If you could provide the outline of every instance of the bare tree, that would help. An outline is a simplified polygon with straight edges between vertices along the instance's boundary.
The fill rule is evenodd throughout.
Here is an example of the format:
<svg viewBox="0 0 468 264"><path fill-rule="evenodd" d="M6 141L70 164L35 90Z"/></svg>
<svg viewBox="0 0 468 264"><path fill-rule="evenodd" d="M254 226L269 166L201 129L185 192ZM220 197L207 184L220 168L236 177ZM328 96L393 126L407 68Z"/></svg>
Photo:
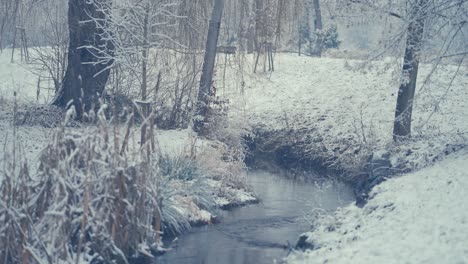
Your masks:
<svg viewBox="0 0 468 264"><path fill-rule="evenodd" d="M464 34L468 24L467 9L468 2L464 0L439 0L435 1L423 0L408 0L400 2L369 0L347 0L341 10L350 9L353 13L353 6L373 19L379 19L383 16L388 19L388 30L380 42L379 50L372 59L388 55L394 56L401 53L401 45L404 45L404 54L398 93L393 130L393 141L399 141L411 137L413 109L418 96L416 92L419 64L422 59L432 64L432 69L421 83L421 91L430 81L432 75L441 64L444 58L464 59L467 54L466 47L461 47L453 44L462 41L467 38ZM366 14L366 10L371 11Z"/></svg>
<svg viewBox="0 0 468 264"><path fill-rule="evenodd" d="M206 43L204 60L202 73L198 95L196 114L194 120L194 130L199 133L202 133L204 125L207 120L207 116L210 98L211 88L214 70L216 55L216 51L224 6L224 0L215 0L210 21Z"/></svg>
<svg viewBox="0 0 468 264"><path fill-rule="evenodd" d="M114 48L112 42L106 41L103 35L103 30L90 18L105 19L106 15L105 10L98 10L94 4L86 1L78 1L70 0L68 14L69 38L68 64L64 79L60 90L54 99L52 104L62 107L67 107L71 101L80 119L84 111L89 111L93 106L98 104L98 100L104 89L110 72L110 67L113 61L102 62L96 54L94 47L98 47L111 53Z"/></svg>
<svg viewBox="0 0 468 264"><path fill-rule="evenodd" d="M415 94L416 84L420 59L419 58L421 50L424 30L425 21L427 17L428 0L417 0L410 6L409 17L408 15L409 20L405 52L402 73L402 78L398 93L393 132L394 142L405 137L409 137L411 133L411 122L414 96Z"/></svg>
<svg viewBox="0 0 468 264"><path fill-rule="evenodd" d="M31 58L28 64L28 68L36 75L38 76L38 96L41 92L41 83L52 80L53 87L47 87L48 90L53 89L56 94L61 87L61 83L64 78L67 65L68 33L65 1L58 2L55 0L52 1L44 1L39 7L44 21L41 25L42 38L46 41L47 46L39 45L35 45L32 49Z"/></svg>

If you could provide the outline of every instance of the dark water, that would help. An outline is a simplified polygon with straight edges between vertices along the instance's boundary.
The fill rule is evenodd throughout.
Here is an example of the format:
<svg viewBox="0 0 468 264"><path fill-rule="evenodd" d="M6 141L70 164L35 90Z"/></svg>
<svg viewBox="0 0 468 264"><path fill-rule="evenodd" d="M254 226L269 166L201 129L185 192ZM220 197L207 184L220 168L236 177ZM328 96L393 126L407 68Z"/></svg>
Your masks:
<svg viewBox="0 0 468 264"><path fill-rule="evenodd" d="M227 211L221 213L221 223L214 225L195 228L189 233L181 236L173 244L174 250L156 259L156 263L176 264L248 264L279 263L289 253L288 244L293 246L300 234L310 229L311 214L323 213L329 213L338 207L346 204L353 200L352 190L345 186L329 181L318 183L287 179L283 177L265 172L254 172L249 175L250 183L253 189L262 201L261 203Z"/></svg>

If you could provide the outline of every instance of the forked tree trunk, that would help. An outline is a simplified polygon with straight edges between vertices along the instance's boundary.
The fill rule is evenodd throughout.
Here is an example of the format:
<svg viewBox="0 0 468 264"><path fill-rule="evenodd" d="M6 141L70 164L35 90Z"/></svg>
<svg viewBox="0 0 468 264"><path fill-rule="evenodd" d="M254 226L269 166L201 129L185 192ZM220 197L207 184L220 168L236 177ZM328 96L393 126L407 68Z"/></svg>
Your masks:
<svg viewBox="0 0 468 264"><path fill-rule="evenodd" d="M424 31L424 24L426 17L425 6L429 0L417 0L412 8L409 18L410 22L408 26L407 37L405 52L402 71L402 78L398 93L393 132L393 136L394 142L411 136L411 124L413 105L419 65L419 54L421 49Z"/></svg>
<svg viewBox="0 0 468 264"><path fill-rule="evenodd" d="M216 51L224 5L224 0L215 0L211 18L209 24L208 34L206 44L203 67L200 83L196 112L194 120L194 130L199 133L203 133L203 128L207 121L207 117L213 76L216 56Z"/></svg>
<svg viewBox="0 0 468 264"><path fill-rule="evenodd" d="M89 111L92 106L97 106L99 97L102 93L107 82L110 71L109 67L111 62L99 63L99 59L87 47L97 47L100 49L106 49L106 52L112 54L113 46L111 42L107 42L102 38L103 30L97 28L95 22L89 18L91 17L102 20L107 16L102 11L98 11L93 4L89 4L84 0L69 0L68 20L69 32L68 66L60 90L53 100L52 104L61 107L67 107L71 101L77 113L78 118L81 118L83 111Z"/></svg>

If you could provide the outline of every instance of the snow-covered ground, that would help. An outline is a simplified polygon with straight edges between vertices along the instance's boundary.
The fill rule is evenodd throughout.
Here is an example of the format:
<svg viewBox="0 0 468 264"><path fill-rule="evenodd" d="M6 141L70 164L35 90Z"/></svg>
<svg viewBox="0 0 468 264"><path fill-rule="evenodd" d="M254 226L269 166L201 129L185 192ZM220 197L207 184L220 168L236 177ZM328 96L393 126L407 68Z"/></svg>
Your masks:
<svg viewBox="0 0 468 264"><path fill-rule="evenodd" d="M337 211L333 216L327 216L320 219L314 224L314 230L305 234L308 238L307 242L313 246L314 250L293 253L288 259L288 263L294 264L305 263L458 263L468 263L468 152L463 151L452 155L430 167L389 180L376 187L372 192L370 201L362 208L350 205Z"/></svg>
<svg viewBox="0 0 468 264"><path fill-rule="evenodd" d="M314 230L306 234L315 250L296 252L287 259L291 263L468 263L468 166L468 154L465 150L457 151L466 147L468 132L468 107L466 103L468 96L468 70L466 65L441 65L432 73L433 65L425 64L420 66L413 118L413 139L400 145L392 143L392 130L398 85L400 66L390 59L369 63L363 67L358 67L362 62L342 59L299 57L293 54L276 54L276 72L255 75L246 63L241 70L232 67L227 71L232 81L218 82L232 102L232 109L248 120L251 126L272 131L284 129L299 132L299 141L304 140L304 151L321 151L316 145L324 146L328 150L317 155L336 157L336 153L349 153L342 161L348 163L359 159L360 154L391 152L390 160L396 173L406 173L381 184L373 190L369 203L362 209L353 204L337 211L335 215L322 218L313 223ZM242 86L237 85L239 78L244 81ZM322 138L317 143L313 138Z"/></svg>
<svg viewBox="0 0 468 264"><path fill-rule="evenodd" d="M288 260L292 263L373 263L468 263L468 202L465 194L468 189L468 154L463 150L444 159L445 154L466 146L468 133L468 108L465 103L468 96L468 72L466 66L442 65L427 79L432 69L432 65L421 65L413 118L413 139L403 145L392 145L391 135L400 67L390 60L370 63L358 70L354 69L363 62L338 59L301 57L291 54L277 54L275 58L275 72L254 74L249 58L240 64L232 60L223 81L224 69L219 64L216 83L219 96L230 99L230 115L236 122L243 121L254 127L274 130L289 129L303 132L304 149L317 149L315 145L320 144L328 152L349 154L344 163L354 158L356 149L366 148L372 152L388 151L392 153L392 163L397 166L403 159L407 170L424 169L391 179L375 188L367 205L361 209L351 205L340 210L332 217L323 218L314 224L315 229L308 234L316 250L293 254ZM17 91L17 99L22 106L36 101L36 78L20 63L10 63L8 53L3 53L0 57L0 145L5 146L12 142L13 127L11 121L14 97L12 91ZM17 137L27 157L32 159L37 158L39 151L47 144L51 129L40 126L16 126ZM156 131L160 148L169 153L180 153L194 144L194 136L187 130L175 131ZM247 193L229 191L227 196L215 198L220 206L226 206L227 197L237 199L239 204L254 198ZM212 217L200 210L192 214L206 221ZM221 182L211 182L212 187L220 188L225 185ZM46 94L41 92L39 103L47 102ZM323 139L318 143L311 140L319 136ZM330 153L318 153L325 156ZM207 151L218 151L214 148Z"/></svg>
<svg viewBox="0 0 468 264"><path fill-rule="evenodd" d="M60 110L46 105L53 98L53 83L41 81L39 96L38 93L38 76L34 74L33 66L19 60L19 56L15 56L15 62L10 62L11 50L5 49L0 55L0 166L2 166L5 153L11 150L12 145L17 146L18 155L27 160L32 168L37 168L42 150L49 144L54 129L61 124L63 116ZM189 152L195 148L195 152L199 152L198 156L209 160L210 164L206 165L209 174L217 179L208 181L214 193L214 200L220 208L235 206L256 202L257 198L249 191L247 186L233 186L230 181L241 182L245 175L245 171L237 170L228 171L231 177L236 179L225 179L219 180L222 170L228 170L232 164L222 162L220 148L215 142L200 139L189 129L181 130L155 130L155 138L157 145L157 150L163 155L174 157L188 156ZM193 223L209 223L216 217L216 213L206 211L183 201L181 203L186 210L182 213ZM130 135L129 149L139 149L139 128L135 128ZM74 130L79 131L86 131L87 127L78 125ZM13 125L15 104L17 109L16 126Z"/></svg>
<svg viewBox="0 0 468 264"><path fill-rule="evenodd" d="M385 60L366 63L361 61L327 58L298 57L297 54L279 54L275 57L275 71L271 73L262 73L263 67L259 66L260 73L254 75L251 64L252 58L248 56L242 64L232 61L226 72L227 80L222 80L224 69L219 70L217 74L218 94L226 96L230 100L234 118L244 118L253 127L271 131L278 130L299 131L296 141L300 142L304 154L341 161L346 170L353 170L351 162L359 158L365 161L371 152L384 150L392 153L392 157L402 171L420 168L432 163L435 158L454 146L466 143L468 135L468 108L465 101L468 96L468 65L439 65L433 72L433 66L429 64L421 64L414 106L412 130L413 140L402 145L392 145L392 131L400 71L399 62L389 58Z"/></svg>
<svg viewBox="0 0 468 264"><path fill-rule="evenodd" d="M324 128L332 126L340 132L327 135L329 136L354 130L353 124L362 120L366 131L372 128L384 140L390 139L399 80L400 66L392 59L365 64L361 61L327 58L299 57L295 54L276 54L276 70L272 73L252 74L252 66L246 63L239 67L229 67L228 74L229 79L225 81L219 79L224 75L218 72L218 90L231 100L234 109L242 109L252 122L272 127L293 126L304 126L319 121ZM441 123L433 133L451 131L454 127L463 128L468 132L468 124L462 119L468 114L463 95L467 95L468 76L466 66L461 66L456 78L452 79L457 70L457 65L439 65L429 80L425 81L432 69L432 65L422 64L419 73L414 115L415 135L432 130L431 124ZM437 110L426 124L427 119L434 109ZM252 58L246 57L247 62Z"/></svg>
<svg viewBox="0 0 468 264"><path fill-rule="evenodd" d="M4 49L2 53L0 53L0 103L4 100L12 101L15 91L17 94L17 100L26 103L40 103L42 104L48 102L53 95L53 91L45 88L52 88L53 85L51 81L42 80L39 84L40 89L39 96L37 94L38 80L38 76L33 73L31 65L21 62L18 53L15 54L14 63L11 62L11 49Z"/></svg>

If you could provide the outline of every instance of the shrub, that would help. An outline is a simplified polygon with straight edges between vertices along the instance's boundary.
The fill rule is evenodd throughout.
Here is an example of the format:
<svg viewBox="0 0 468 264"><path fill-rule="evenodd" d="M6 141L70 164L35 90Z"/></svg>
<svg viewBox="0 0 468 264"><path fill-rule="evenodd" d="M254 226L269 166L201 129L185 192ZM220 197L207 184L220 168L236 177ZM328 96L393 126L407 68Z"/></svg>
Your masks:
<svg viewBox="0 0 468 264"><path fill-rule="evenodd" d="M201 210L214 211L216 206L213 196L212 188L209 184L209 179L198 164L194 160L192 157L181 155L174 157L168 155L160 156L158 167L160 171L158 179L158 200L161 210L161 217L163 224L163 230L169 234L176 234L184 231L191 227L191 221L198 221L193 214L197 214Z"/></svg>
<svg viewBox="0 0 468 264"><path fill-rule="evenodd" d="M331 49L338 49L341 42L338 39L338 34L336 25L331 25L323 30L315 32L315 37L317 44L321 46L323 51L324 50Z"/></svg>
<svg viewBox="0 0 468 264"><path fill-rule="evenodd" d="M140 149L126 151L129 134L131 130L130 123L124 128L113 126L105 119L104 110L98 112L96 126L89 126L79 130L63 126L54 130L51 141L41 153L38 171L31 176L28 163L17 148L5 152L3 165L0 169L0 258L8 263L73 263L81 260L94 263L128 263L129 258L140 254L142 249L156 250L160 245L161 230L167 233L178 233L190 227L191 214L204 209L212 211L215 203L206 177L191 157L182 156L174 158L162 156L151 150L150 141Z"/></svg>

